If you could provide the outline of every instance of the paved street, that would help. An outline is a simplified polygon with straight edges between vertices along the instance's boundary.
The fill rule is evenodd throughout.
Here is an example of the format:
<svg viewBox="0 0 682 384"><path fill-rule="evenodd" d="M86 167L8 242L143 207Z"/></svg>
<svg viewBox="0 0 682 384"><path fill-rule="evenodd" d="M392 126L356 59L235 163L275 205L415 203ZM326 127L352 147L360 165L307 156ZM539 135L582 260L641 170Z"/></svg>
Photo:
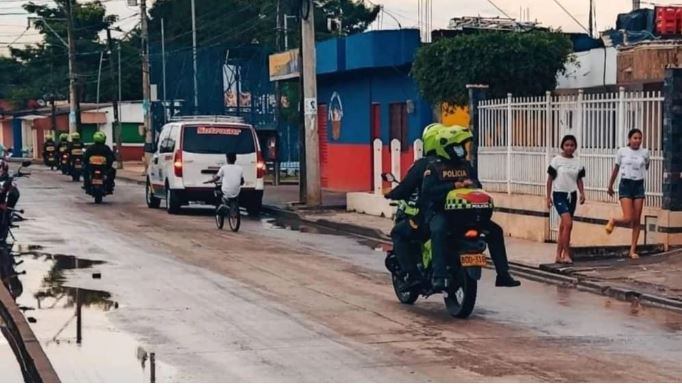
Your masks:
<svg viewBox="0 0 682 384"><path fill-rule="evenodd" d="M632 305L571 289L524 281L521 289L495 289L493 271L484 271L477 306L470 320L454 320L446 314L440 296L409 306L397 304L381 254L371 242L316 232L311 228L291 228L266 218L244 220L239 234L216 230L210 209L190 209L179 217L145 207L143 187L119 181L116 192L99 207L67 178L36 167L30 179L21 179L21 205L28 219L15 233L24 253L24 292L18 304L35 309L24 312L36 321L31 325L63 381L147 381L150 373L149 352L155 352L157 380L171 381L679 381L682 376L682 316L672 312ZM74 317L78 301L82 304L82 344L76 343L78 321ZM0 381L17 379L1 370ZM0 344L0 357L5 355L6 345Z"/></svg>

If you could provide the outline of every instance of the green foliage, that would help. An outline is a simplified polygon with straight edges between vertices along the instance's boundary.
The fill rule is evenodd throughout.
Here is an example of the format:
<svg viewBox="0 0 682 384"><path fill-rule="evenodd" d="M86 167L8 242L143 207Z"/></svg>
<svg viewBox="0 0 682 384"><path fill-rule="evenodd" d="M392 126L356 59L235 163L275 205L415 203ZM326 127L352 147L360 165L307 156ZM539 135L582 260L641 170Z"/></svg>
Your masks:
<svg viewBox="0 0 682 384"><path fill-rule="evenodd" d="M421 93L425 99L435 104L443 102L456 105L466 104L468 98L466 84L485 84L490 86L489 96L494 98L505 97L508 92L518 96L540 95L555 88L557 74L565 71L565 64L573 59L571 42L565 35L555 32L533 31L522 33L487 32L444 39L423 47L418 52L412 70L412 75L418 84Z"/></svg>

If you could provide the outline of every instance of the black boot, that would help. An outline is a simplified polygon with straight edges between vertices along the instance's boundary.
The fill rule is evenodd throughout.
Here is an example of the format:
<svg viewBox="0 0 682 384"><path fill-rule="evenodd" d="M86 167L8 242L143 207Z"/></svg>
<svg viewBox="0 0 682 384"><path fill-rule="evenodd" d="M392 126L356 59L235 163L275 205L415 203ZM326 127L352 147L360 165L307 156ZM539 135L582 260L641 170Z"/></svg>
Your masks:
<svg viewBox="0 0 682 384"><path fill-rule="evenodd" d="M434 293L442 292L443 291L447 290L448 285L448 279L446 278L438 278L434 277L432 280L432 289Z"/></svg>
<svg viewBox="0 0 682 384"><path fill-rule="evenodd" d="M497 276L495 285L497 286L495 287L516 287L521 285L520 281L516 280L507 272L508 273L498 274Z"/></svg>

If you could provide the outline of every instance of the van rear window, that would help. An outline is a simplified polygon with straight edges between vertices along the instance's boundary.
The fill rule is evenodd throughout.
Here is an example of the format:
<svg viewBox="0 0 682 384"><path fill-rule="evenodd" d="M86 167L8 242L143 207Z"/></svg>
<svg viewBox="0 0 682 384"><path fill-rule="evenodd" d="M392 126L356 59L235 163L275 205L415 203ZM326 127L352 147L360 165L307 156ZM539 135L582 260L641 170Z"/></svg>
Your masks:
<svg viewBox="0 0 682 384"><path fill-rule="evenodd" d="M202 126L185 126L183 136L183 149L185 152L205 154L224 154L233 152L237 154L247 154L255 152L255 147L253 135L250 129L237 127L223 126L210 126L206 127Z"/></svg>

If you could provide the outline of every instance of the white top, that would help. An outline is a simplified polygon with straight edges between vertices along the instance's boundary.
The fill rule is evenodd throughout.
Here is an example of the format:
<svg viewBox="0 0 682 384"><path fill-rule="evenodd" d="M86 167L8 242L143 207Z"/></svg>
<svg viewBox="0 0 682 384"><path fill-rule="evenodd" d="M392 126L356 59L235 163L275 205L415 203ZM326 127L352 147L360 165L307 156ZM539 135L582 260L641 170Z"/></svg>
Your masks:
<svg viewBox="0 0 682 384"><path fill-rule="evenodd" d="M221 179L222 184L221 189L225 198L234 198L238 196L240 191L242 178L243 178L243 172L242 168L238 165L234 164L227 164L222 166L216 175Z"/></svg>
<svg viewBox="0 0 682 384"><path fill-rule="evenodd" d="M619 172L621 179L638 180L644 180L649 166L650 158L649 150L641 147L637 150L634 150L627 146L620 148L617 152L615 161L619 168Z"/></svg>
<svg viewBox="0 0 682 384"><path fill-rule="evenodd" d="M548 172L553 178L552 190L555 192L571 193L577 191L577 181L585 176L585 168L576 157L571 158L567 158L561 155L557 155L551 161L549 167Z"/></svg>

